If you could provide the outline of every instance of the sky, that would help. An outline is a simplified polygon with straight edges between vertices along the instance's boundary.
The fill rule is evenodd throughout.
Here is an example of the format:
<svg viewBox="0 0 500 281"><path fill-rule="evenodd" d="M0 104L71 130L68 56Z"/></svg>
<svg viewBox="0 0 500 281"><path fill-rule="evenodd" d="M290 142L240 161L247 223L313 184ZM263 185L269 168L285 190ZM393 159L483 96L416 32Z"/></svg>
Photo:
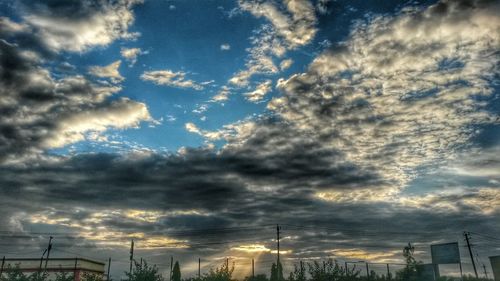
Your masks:
<svg viewBox="0 0 500 281"><path fill-rule="evenodd" d="M250 273L251 258L257 259L256 273L267 273L275 256L276 224L281 225L281 253L286 273L296 261L332 258L339 260L402 263L402 249L409 241L415 246L417 259L430 262L430 244L459 241L465 272L471 272L470 259L464 247L462 231L470 231L478 263L488 265L487 256L500 255L500 88L499 84L500 2L492 0L391 1L343 0L224 1L215 0L13 0L0 3L0 254L9 257L40 257L51 234L54 238L53 257L81 256L101 260L113 257L112 276L119 278L128 267L128 254L131 238L135 241L137 257L158 265L161 272L168 272L170 256L180 261L184 277L195 275L199 256L202 260L202 272L231 258L239 278Z"/></svg>

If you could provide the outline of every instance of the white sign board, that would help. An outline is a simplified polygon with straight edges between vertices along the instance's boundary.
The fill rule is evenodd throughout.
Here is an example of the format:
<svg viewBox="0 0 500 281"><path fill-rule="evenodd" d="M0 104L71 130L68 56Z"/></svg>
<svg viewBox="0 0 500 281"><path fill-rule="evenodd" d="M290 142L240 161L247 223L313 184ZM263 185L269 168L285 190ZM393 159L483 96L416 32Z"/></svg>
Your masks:
<svg viewBox="0 0 500 281"><path fill-rule="evenodd" d="M453 243L437 244L431 245L431 249L432 261L433 264L455 264L460 263L460 254L459 249L458 242L451 242Z"/></svg>

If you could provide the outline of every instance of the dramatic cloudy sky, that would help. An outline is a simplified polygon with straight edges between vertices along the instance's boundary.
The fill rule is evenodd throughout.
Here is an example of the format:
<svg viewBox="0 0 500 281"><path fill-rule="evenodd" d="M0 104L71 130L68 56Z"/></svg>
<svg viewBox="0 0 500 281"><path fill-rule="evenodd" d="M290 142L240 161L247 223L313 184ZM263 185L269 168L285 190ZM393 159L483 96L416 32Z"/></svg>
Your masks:
<svg viewBox="0 0 500 281"><path fill-rule="evenodd" d="M85 256L102 260L113 257L112 274L118 279L128 267L129 240L136 240L136 259L143 257L166 272L171 254L180 262L185 277L195 273L199 256L204 271L230 257L239 277L249 273L250 258L257 258L257 273L267 272L275 252L275 224L282 225L282 260L288 269L295 261L331 257L339 260L401 263L404 244L414 242L418 258L428 263L430 243L459 241L463 247L462 231L470 231L479 263L488 265L487 256L500 255L500 74L500 1L490 0L437 1L297 0L255 1L189 0L49 0L43 1L15 0L0 3L0 256L39 257L52 233L54 237L53 257ZM461 248L465 271L472 270L465 248Z"/></svg>

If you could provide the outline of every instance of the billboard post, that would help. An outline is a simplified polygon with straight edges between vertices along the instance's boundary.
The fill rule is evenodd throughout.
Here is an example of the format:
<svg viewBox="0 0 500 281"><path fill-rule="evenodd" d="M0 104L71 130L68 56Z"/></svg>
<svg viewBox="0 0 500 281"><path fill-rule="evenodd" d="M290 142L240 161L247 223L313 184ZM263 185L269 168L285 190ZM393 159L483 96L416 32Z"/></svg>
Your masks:
<svg viewBox="0 0 500 281"><path fill-rule="evenodd" d="M493 273L493 277L495 281L500 281L500 256L490 256L489 258L491 265Z"/></svg>
<svg viewBox="0 0 500 281"><path fill-rule="evenodd" d="M431 249L432 263L434 267L434 272L436 281L440 277L439 268L439 264L459 264L460 268L460 273L462 276L462 271L461 264L459 247L458 242L450 242L452 243L435 244L431 245Z"/></svg>

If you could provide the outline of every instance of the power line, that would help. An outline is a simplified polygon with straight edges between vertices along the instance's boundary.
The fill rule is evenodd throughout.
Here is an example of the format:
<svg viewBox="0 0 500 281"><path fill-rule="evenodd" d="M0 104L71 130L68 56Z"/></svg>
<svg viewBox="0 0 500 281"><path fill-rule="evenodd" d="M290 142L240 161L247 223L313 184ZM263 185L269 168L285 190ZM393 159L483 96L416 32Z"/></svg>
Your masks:
<svg viewBox="0 0 500 281"><path fill-rule="evenodd" d="M470 232L469 230L469 233L479 236L483 237L484 238L493 240L500 241L500 238L487 235L475 232Z"/></svg>
<svg viewBox="0 0 500 281"><path fill-rule="evenodd" d="M159 234L168 235L180 235L178 236L187 235L206 235L211 233L214 234L219 234L222 232L245 231L252 230L262 230L262 227L269 226L274 226L269 224L270 225L260 225L240 227L202 228L198 228L182 230L174 231L162 231L152 233L155 235L161 235ZM22 232L4 231L0 231L0 235L4 234L9 235L17 235L15 234L25 235L28 233L34 235L51 235L53 236L66 235L69 237L80 237L81 232L34 232L28 231Z"/></svg>
<svg viewBox="0 0 500 281"><path fill-rule="evenodd" d="M324 230L331 231L340 232L353 233L357 233L365 235L391 234L414 235L425 235L448 234L452 234L452 232L435 232L437 231L422 232L410 231L412 232L393 231L363 230L352 228L333 228L329 227L311 226L295 225L285 224L281 224L282 226L300 229Z"/></svg>

